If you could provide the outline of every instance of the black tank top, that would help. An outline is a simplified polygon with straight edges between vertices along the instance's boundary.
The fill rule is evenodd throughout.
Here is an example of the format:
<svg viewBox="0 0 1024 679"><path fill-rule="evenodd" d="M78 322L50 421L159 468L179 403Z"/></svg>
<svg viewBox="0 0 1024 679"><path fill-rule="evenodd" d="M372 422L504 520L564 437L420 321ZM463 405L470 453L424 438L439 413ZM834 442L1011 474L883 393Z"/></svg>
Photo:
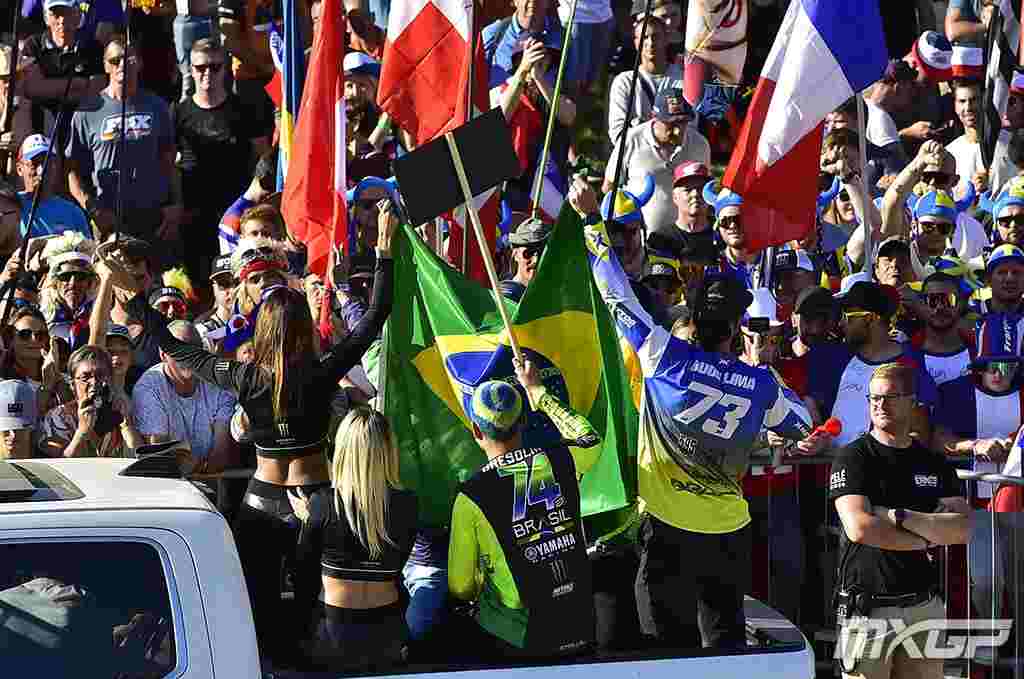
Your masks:
<svg viewBox="0 0 1024 679"><path fill-rule="evenodd" d="M367 311L348 336L335 346L307 371L297 371L287 379L302 381L303 409L279 421L275 420L273 408L274 376L254 364L223 359L197 346L180 341L167 330L167 319L147 305L144 294L137 295L129 304L129 312L145 319L146 328L153 333L163 351L201 378L234 393L250 421L251 437L259 456L275 458L301 457L325 441L330 421L332 397L338 388L338 381L354 367L378 335L390 312L392 303L393 263L391 259L377 258L372 299Z"/></svg>

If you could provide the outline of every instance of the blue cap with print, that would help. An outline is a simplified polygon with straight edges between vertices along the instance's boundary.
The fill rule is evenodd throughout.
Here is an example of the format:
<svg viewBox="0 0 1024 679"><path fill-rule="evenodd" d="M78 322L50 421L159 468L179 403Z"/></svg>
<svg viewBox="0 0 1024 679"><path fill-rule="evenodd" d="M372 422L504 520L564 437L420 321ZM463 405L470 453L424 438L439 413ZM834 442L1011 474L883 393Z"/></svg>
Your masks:
<svg viewBox="0 0 1024 679"><path fill-rule="evenodd" d="M915 219L919 220L924 217L930 217L942 219L950 223L955 223L958 213L956 202L945 190L931 190L917 200L913 210Z"/></svg>
<svg viewBox="0 0 1024 679"><path fill-rule="evenodd" d="M998 195L995 199L992 213L993 219L997 220L1005 216L1007 208L1012 207L1024 207L1024 178L1017 177L1010 181L1005 190Z"/></svg>
<svg viewBox="0 0 1024 679"><path fill-rule="evenodd" d="M986 275L990 276L998 265L1011 261L1015 261L1024 263L1024 250L1012 244L1005 243L996 247L992 252L988 259L986 267Z"/></svg>

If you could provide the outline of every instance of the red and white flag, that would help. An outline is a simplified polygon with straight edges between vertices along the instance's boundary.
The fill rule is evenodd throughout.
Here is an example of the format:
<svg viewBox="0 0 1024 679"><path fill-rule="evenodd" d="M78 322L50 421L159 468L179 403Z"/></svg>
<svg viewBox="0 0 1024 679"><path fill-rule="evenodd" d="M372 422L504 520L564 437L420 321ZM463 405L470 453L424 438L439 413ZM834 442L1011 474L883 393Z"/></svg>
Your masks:
<svg viewBox="0 0 1024 679"><path fill-rule="evenodd" d="M322 24L314 42L292 146L289 170L283 192L281 209L290 233L299 241L306 244L309 269L323 278L330 269L332 252L341 248L347 255L353 244L347 223L346 192L346 120L343 96L344 78L341 66L344 53L345 21L342 13L341 0L324 0Z"/></svg>
<svg viewBox="0 0 1024 679"><path fill-rule="evenodd" d="M391 5L377 98L378 105L419 144L434 138L444 130L450 128L453 118L463 122L465 117L458 117L460 100L464 100L466 70L472 21L463 0L406 0ZM487 102L486 77L484 77L483 102ZM479 71L485 68L481 58Z"/></svg>

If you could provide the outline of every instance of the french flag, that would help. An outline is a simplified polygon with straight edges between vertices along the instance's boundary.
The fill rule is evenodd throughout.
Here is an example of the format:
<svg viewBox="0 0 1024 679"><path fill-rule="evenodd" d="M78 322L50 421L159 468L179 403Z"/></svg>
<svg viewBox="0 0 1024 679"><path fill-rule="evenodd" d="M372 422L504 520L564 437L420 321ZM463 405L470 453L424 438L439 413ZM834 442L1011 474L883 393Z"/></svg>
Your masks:
<svg viewBox="0 0 1024 679"><path fill-rule="evenodd" d="M831 111L881 77L888 62L878 0L792 0L764 68L723 180L723 185L742 196L746 247L756 250L804 237L815 225L818 171L824 118Z"/></svg>

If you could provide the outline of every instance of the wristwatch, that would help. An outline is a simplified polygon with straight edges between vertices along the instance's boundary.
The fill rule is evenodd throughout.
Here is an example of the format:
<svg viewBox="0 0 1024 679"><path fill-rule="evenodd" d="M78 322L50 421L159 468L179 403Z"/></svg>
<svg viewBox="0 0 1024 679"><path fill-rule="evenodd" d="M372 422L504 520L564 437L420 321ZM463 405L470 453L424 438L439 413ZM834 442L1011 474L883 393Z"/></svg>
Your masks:
<svg viewBox="0 0 1024 679"><path fill-rule="evenodd" d="M906 510L903 508L897 508L893 510L893 514L897 527L902 528L906 517Z"/></svg>

